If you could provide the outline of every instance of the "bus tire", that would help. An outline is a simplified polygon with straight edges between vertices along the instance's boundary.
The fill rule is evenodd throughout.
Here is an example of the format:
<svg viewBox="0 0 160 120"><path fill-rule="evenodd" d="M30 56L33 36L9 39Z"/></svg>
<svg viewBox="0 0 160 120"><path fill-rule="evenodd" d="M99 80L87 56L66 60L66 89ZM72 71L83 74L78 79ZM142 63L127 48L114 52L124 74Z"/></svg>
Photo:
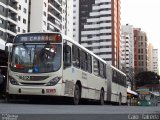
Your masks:
<svg viewBox="0 0 160 120"><path fill-rule="evenodd" d="M5 101L6 103L10 102L11 98L12 100L12 95L11 95L7 93L6 92Z"/></svg>
<svg viewBox="0 0 160 120"><path fill-rule="evenodd" d="M122 104L122 96L120 92L119 97L118 105L121 106Z"/></svg>
<svg viewBox="0 0 160 120"><path fill-rule="evenodd" d="M81 94L79 85L77 83L75 86L74 92L73 103L74 105L78 105L80 101Z"/></svg>
<svg viewBox="0 0 160 120"><path fill-rule="evenodd" d="M100 96L99 104L102 105L104 105L104 91L105 90L101 89Z"/></svg>

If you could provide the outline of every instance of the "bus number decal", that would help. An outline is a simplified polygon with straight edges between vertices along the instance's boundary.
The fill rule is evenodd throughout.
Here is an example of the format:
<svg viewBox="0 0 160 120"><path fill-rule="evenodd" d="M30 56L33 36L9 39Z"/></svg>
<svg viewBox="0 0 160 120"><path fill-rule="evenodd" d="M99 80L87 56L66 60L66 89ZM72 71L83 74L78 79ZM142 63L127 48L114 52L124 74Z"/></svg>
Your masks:
<svg viewBox="0 0 160 120"><path fill-rule="evenodd" d="M46 89L46 93L55 93L56 91L56 89Z"/></svg>

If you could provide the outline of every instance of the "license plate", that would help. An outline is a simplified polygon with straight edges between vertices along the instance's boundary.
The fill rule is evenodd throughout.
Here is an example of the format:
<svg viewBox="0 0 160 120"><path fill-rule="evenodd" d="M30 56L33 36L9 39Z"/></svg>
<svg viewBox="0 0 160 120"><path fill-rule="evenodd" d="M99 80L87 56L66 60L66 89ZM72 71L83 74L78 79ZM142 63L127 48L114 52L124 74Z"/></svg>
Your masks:
<svg viewBox="0 0 160 120"><path fill-rule="evenodd" d="M46 89L46 93L55 93L56 91L56 89Z"/></svg>

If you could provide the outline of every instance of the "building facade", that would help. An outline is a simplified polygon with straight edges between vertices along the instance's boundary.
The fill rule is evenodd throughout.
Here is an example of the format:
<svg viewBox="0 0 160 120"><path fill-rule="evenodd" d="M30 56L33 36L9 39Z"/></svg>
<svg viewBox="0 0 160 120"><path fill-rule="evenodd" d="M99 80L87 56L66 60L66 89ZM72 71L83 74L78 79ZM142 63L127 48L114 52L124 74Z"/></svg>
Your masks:
<svg viewBox="0 0 160 120"><path fill-rule="evenodd" d="M119 67L120 63L120 0L74 0L73 9L74 7L73 18L74 19L73 26L73 35L74 39L85 47L99 56L110 64L111 64L116 67Z"/></svg>
<svg viewBox="0 0 160 120"><path fill-rule="evenodd" d="M127 25L122 25L121 28L121 64L123 68L125 66L126 67L126 71L127 73L132 72L133 74L134 66L134 37L133 26L131 25L125 24Z"/></svg>
<svg viewBox="0 0 160 120"><path fill-rule="evenodd" d="M28 29L28 12L29 4L29 0L1 0L0 3L0 43L1 41L0 49L4 49L5 41L8 40L12 40L17 33L26 33Z"/></svg>
<svg viewBox="0 0 160 120"><path fill-rule="evenodd" d="M131 46L130 36L127 34L123 34L125 35L121 35L121 67L123 71L124 69L124 72L128 73L129 72L130 64Z"/></svg>
<svg viewBox="0 0 160 120"><path fill-rule="evenodd" d="M134 70L135 74L138 74L140 72L147 71L148 55L148 42L146 33L140 30L142 29L139 28L135 28L134 31Z"/></svg>
<svg viewBox="0 0 160 120"><path fill-rule="evenodd" d="M150 44L149 42L148 47L148 71L153 71L153 50L154 48L151 42Z"/></svg>
<svg viewBox="0 0 160 120"><path fill-rule="evenodd" d="M42 32L51 31L51 32L53 31L58 32L62 31L62 1L60 0L47 0L49 1L43 0L38 0L38 2L35 0L30 0L30 24L29 28L30 27L29 31L32 32Z"/></svg>
<svg viewBox="0 0 160 120"><path fill-rule="evenodd" d="M158 49L153 49L153 72L157 73L158 74L159 74L159 70L158 57Z"/></svg>
<svg viewBox="0 0 160 120"><path fill-rule="evenodd" d="M73 1L71 0L38 0L38 2L35 0L30 0L30 11L29 28L29 32L61 32L66 35L72 37L73 35L73 7L69 4L73 4Z"/></svg>

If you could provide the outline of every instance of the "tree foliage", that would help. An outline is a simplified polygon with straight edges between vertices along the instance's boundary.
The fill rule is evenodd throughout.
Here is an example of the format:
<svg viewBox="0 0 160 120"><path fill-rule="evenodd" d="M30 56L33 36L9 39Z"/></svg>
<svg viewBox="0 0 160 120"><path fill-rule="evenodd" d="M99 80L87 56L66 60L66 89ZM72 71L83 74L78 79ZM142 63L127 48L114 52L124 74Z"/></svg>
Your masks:
<svg viewBox="0 0 160 120"><path fill-rule="evenodd" d="M135 78L136 82L136 86L138 87L146 85L157 84L159 84L160 77L157 73L149 71L144 71L146 72L142 72L136 75Z"/></svg>

